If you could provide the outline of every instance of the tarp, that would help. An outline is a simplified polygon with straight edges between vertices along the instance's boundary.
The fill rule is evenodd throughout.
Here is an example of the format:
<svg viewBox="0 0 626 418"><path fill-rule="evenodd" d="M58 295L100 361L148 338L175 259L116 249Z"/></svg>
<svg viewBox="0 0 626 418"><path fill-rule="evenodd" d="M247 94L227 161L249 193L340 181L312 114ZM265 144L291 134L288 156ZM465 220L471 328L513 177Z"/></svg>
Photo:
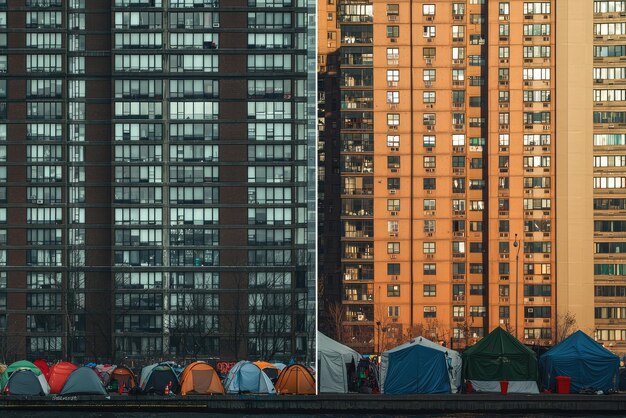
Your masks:
<svg viewBox="0 0 626 418"><path fill-rule="evenodd" d="M380 383L381 393L456 393L461 385L462 361L459 353L442 346L422 337L416 337L408 342L382 353L380 367ZM391 382L391 387L386 383Z"/></svg>
<svg viewBox="0 0 626 418"><path fill-rule="evenodd" d="M275 388L268 376L254 363L246 361L240 361L231 368L224 382L224 386L226 393L251 393L276 394Z"/></svg>
<svg viewBox="0 0 626 418"><path fill-rule="evenodd" d="M319 389L320 393L348 393L348 380L349 378L346 365L351 363L356 367L361 356L354 350L346 346L335 341L321 333L317 331L318 361L319 362L318 373Z"/></svg>
<svg viewBox="0 0 626 418"><path fill-rule="evenodd" d="M200 395L213 394L224 394L225 390L218 373L216 371L211 365L203 362L195 362L188 365L183 371L180 378L180 394L184 396L194 394Z"/></svg>
<svg viewBox="0 0 626 418"><path fill-rule="evenodd" d="M33 361L33 364L39 368L47 380L49 379L50 369L46 360L44 359L37 359Z"/></svg>
<svg viewBox="0 0 626 418"><path fill-rule="evenodd" d="M619 382L619 357L608 350L581 331L577 331L541 356L539 362L542 381L545 388L554 389L556 385L555 376L567 376L571 378L570 393L578 393L581 389L590 388L597 390L617 390Z"/></svg>
<svg viewBox="0 0 626 418"><path fill-rule="evenodd" d="M292 364L282 371L275 385L276 390L278 394L316 395L315 382L313 377L306 367L299 364Z"/></svg>
<svg viewBox="0 0 626 418"><path fill-rule="evenodd" d="M524 393L538 393L537 381L538 377L537 361L535 353L502 328L497 327L488 335L482 339L478 343L464 351L462 355L464 377L472 382L474 388L478 390L482 387L491 387L491 385L485 385L480 382L497 382L505 380L512 382L529 382L529 392L525 389L525 385L519 386L509 385L509 392L514 392L516 386Z"/></svg>
<svg viewBox="0 0 626 418"><path fill-rule="evenodd" d="M0 376L0 392L4 390L12 373L18 370L31 370L40 381L45 393L48 394L50 389L45 377L39 368L32 363L25 360L15 362L8 366L4 372Z"/></svg>
<svg viewBox="0 0 626 418"><path fill-rule="evenodd" d="M107 364L99 364L94 366L90 366L96 373L100 379L103 385L106 386L109 382L111 377L111 373L113 372L116 367L115 365Z"/></svg>
<svg viewBox="0 0 626 418"><path fill-rule="evenodd" d="M59 395L107 395L101 380L96 371L89 367L80 367L73 371L68 377Z"/></svg>
<svg viewBox="0 0 626 418"><path fill-rule="evenodd" d="M165 391L165 387L170 385L170 392L177 393L179 389L179 383L178 376L170 364L166 363L158 363L145 367L142 371L140 385L142 392L164 394Z"/></svg>
<svg viewBox="0 0 626 418"><path fill-rule="evenodd" d="M21 370L17 370L12 373L7 384L7 390L12 395L42 396L47 394L40 380L30 369L22 369Z"/></svg>
<svg viewBox="0 0 626 418"><path fill-rule="evenodd" d="M257 361L253 363L256 364L272 381L276 381L277 380L281 370L278 367L271 363L262 361Z"/></svg>
<svg viewBox="0 0 626 418"><path fill-rule="evenodd" d="M78 368L77 366L71 363L67 362L60 362L53 365L50 369L50 374L48 382L50 386L50 393L54 394L58 394L62 389L67 379L72 372Z"/></svg>
<svg viewBox="0 0 626 418"><path fill-rule="evenodd" d="M124 366L118 366L110 373L109 386L113 391L117 391L120 387L124 386L125 392L137 386L134 373L128 367Z"/></svg>

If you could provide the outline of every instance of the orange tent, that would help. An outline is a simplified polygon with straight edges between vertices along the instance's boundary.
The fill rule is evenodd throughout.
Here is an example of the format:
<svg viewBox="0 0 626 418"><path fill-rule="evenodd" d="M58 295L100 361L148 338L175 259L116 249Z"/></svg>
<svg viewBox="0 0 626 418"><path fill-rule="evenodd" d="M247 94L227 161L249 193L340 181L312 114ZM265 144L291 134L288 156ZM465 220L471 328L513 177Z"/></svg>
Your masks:
<svg viewBox="0 0 626 418"><path fill-rule="evenodd" d="M50 372L48 381L50 388L50 394L58 394L62 389L68 377L78 366L68 362L60 362L55 364L50 368Z"/></svg>
<svg viewBox="0 0 626 418"><path fill-rule="evenodd" d="M111 373L109 384L112 384L115 380L117 383L117 388L119 388L123 385L127 391L133 388L137 385L135 376L133 372L128 367L124 366L117 366Z"/></svg>
<svg viewBox="0 0 626 418"><path fill-rule="evenodd" d="M278 394L289 394L312 395L316 395L315 381L312 375L304 366L297 364L293 364L284 369L281 373L275 385L276 390Z"/></svg>
<svg viewBox="0 0 626 418"><path fill-rule="evenodd" d="M258 366L273 382L277 379L280 373L280 369L278 367L271 363L262 361L257 361L253 363Z"/></svg>
<svg viewBox="0 0 626 418"><path fill-rule="evenodd" d="M209 394L224 394L225 390L217 372L211 365L203 362L194 362L185 367L180 377L180 393L182 396L196 394L202 395Z"/></svg>

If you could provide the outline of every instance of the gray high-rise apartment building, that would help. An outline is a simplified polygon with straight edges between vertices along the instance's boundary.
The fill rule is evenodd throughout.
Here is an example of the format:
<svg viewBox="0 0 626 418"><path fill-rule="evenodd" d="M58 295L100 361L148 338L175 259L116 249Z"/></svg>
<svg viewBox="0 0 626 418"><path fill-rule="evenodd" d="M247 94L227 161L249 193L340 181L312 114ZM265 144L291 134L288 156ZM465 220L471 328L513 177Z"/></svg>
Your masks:
<svg viewBox="0 0 626 418"><path fill-rule="evenodd" d="M135 358L274 358L311 360L314 347L315 147L315 70L315 3L309 0L0 0L0 287L0 361L39 357L120 361Z"/></svg>

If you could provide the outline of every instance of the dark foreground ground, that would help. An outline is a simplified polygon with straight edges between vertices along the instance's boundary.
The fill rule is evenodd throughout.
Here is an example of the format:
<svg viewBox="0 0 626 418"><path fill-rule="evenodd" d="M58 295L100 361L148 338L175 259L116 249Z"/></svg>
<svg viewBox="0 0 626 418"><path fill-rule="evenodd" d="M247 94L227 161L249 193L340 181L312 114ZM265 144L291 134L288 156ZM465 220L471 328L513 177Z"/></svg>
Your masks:
<svg viewBox="0 0 626 418"><path fill-rule="evenodd" d="M329 416L364 417L401 416L430 417L483 417L490 416L527 417L571 417L575 416L590 417L626 416L626 394L604 395L545 395L495 394L411 395L395 396L349 394L345 395L295 396L243 396L231 395L183 397L168 397L149 396L133 397L112 395L110 399L92 396L80 397L49 397L45 398L6 396L0 397L0 418L24 417L47 418L60 416L68 418L81 417L89 418L118 416L128 418L153 416L161 418L178 417L217 417L236 416L273 417L277 415L294 417Z"/></svg>

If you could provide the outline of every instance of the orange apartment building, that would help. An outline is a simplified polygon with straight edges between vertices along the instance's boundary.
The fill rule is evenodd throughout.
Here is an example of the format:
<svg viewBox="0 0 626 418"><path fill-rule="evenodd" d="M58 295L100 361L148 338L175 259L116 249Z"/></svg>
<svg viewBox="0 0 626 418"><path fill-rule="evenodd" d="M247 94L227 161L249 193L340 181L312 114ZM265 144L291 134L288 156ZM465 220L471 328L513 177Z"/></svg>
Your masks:
<svg viewBox="0 0 626 418"><path fill-rule="evenodd" d="M340 321L335 308L319 325L341 333L341 340L364 353L382 351L416 335L426 335L456 349L472 343L500 325L528 344L552 344L556 337L556 170L556 2L490 1L326 0L318 5L320 168L320 281L323 287L320 309L328 311L334 299L343 306ZM585 264L589 276L585 276L576 261L557 266L584 283L590 293L591 264ZM570 286L568 303L579 301L584 322L589 322L584 300L591 301L591 293L581 295L580 286ZM571 221L561 234L575 240L580 226ZM569 158L561 170L574 171L586 157L579 154L580 160ZM566 115L576 124L582 115L590 122L591 114L581 109ZM570 79L569 92L583 78L584 68ZM572 199L563 206L573 212L581 208L580 200ZM583 143L589 143L564 123L561 129ZM577 254L580 250L563 246L563 254ZM575 61L575 47L567 42L572 53L564 59ZM590 187L575 190L590 197ZM571 25L571 39L580 36ZM575 101L575 97L564 93L564 100Z"/></svg>

